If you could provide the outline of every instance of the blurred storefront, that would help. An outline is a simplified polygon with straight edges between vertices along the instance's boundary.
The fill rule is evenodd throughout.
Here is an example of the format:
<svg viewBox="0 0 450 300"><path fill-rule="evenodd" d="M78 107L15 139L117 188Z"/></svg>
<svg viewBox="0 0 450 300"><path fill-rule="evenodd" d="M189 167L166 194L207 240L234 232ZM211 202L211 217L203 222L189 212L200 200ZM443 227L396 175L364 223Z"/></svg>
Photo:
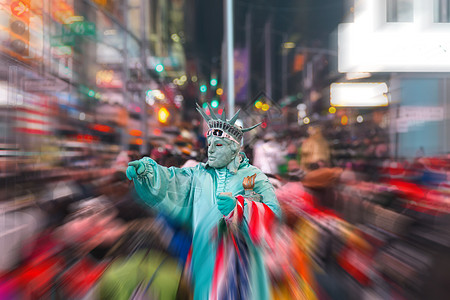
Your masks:
<svg viewBox="0 0 450 300"><path fill-rule="evenodd" d="M170 121L176 121L182 98L172 84L173 79L184 74L184 49L177 35L182 31L184 1L160 2L105 0L51 0L16 0L3 2L0 8L1 31L0 40L1 69L0 76L0 101L2 138L1 143L6 154L2 159L1 174L14 173L17 159L39 161L40 167L62 166L81 166L87 153L98 153L98 167L109 167L121 149L132 149L146 151L153 131L158 132L164 124L158 120L158 111L163 107L170 112ZM160 98L152 97L152 90L162 91ZM43 149L55 149L54 153Z"/></svg>

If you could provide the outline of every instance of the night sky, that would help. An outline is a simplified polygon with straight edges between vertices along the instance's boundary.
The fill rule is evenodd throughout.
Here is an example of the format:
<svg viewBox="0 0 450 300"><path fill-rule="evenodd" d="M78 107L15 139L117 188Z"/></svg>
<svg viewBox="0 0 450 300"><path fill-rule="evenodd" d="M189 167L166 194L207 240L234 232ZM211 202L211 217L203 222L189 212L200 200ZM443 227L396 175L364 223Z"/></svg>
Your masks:
<svg viewBox="0 0 450 300"><path fill-rule="evenodd" d="M261 90L264 84L264 25L268 19L272 17L272 29L271 42L273 73L278 75L281 56L281 45L283 41L283 35L299 46L310 46L326 48L330 34L342 20L343 12L343 0L234 0L234 14L235 47L244 46L246 41L245 32L245 18L248 12L251 12L251 51L252 91ZM195 36L187 49L187 55L197 61L200 76L209 77L211 71L215 71L220 75L223 35L223 1L197 0L187 1L186 6L192 7L187 13L192 14L186 19L192 21ZM274 96L279 96L281 92L276 78L274 78Z"/></svg>

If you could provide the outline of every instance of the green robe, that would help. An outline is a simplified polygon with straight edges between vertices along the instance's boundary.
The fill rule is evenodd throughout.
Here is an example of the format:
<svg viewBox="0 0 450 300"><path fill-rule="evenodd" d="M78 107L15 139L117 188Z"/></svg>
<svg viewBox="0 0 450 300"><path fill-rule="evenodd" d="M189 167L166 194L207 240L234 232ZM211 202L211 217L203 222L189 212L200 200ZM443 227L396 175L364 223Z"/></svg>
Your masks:
<svg viewBox="0 0 450 300"><path fill-rule="evenodd" d="M223 192L231 192L233 196L244 195L242 183L245 177L257 174L255 184L254 191L262 196L262 201L279 217L281 212L273 187L266 176L257 168L249 164L245 154L241 153L241 161L237 169L233 171L226 167L221 169L212 168L205 164L201 164L191 168L177 168L173 167L167 168L159 165L148 157L141 160L146 167L146 171L134 179L136 190L143 201L171 217L174 221L191 229L193 233L192 254L192 270L194 286L194 300L205 300L209 297L217 247L217 241L214 236L214 229L223 216L217 208L216 196ZM252 299L269 299L268 280L263 261L257 250L253 246L253 252L250 275ZM242 228L247 235L247 227ZM148 171L153 168L153 172Z"/></svg>

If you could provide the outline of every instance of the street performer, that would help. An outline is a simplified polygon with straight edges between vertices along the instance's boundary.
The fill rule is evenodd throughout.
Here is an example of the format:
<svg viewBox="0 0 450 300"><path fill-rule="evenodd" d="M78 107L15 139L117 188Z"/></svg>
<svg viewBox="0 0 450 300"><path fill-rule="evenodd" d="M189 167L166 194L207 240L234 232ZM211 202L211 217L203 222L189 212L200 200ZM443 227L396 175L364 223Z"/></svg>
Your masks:
<svg viewBox="0 0 450 300"><path fill-rule="evenodd" d="M219 116L214 113L212 108L208 103L210 117L197 105L197 109L208 124L207 140L208 144L208 161L195 167L185 168L166 167L158 165L152 158L145 157L139 160L130 162L127 171L128 178L134 181L135 188L144 202L167 215L175 222L192 230L193 235L191 268L194 288L194 300L216 299L269 299L269 282L260 251L262 232L266 232L272 222L280 217L281 212L273 187L264 173L250 164L244 153L239 151L244 133L255 128L260 124L245 129L234 124L239 116L239 110L230 120L226 120L225 111ZM245 247L236 245L235 258L239 266L226 265L231 261L231 256L225 256L221 242L216 233L221 220L225 224L240 223L233 226L246 240ZM258 201L250 201L245 195L243 183L251 177L253 193L258 195ZM242 270L242 264L248 265L248 270ZM226 272L223 267L233 270Z"/></svg>

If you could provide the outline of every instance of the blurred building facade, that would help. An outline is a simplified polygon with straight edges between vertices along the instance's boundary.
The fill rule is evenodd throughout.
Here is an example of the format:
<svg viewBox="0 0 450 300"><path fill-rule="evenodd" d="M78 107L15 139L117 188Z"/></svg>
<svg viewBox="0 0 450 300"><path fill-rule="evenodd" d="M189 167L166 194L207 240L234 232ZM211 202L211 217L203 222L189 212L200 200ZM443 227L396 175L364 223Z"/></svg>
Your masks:
<svg viewBox="0 0 450 300"><path fill-rule="evenodd" d="M21 0L17 1L3 1L0 8L1 31L0 42L0 101L3 160L1 174L12 172L17 166L17 159L31 161L46 167L57 165L83 166L94 152L99 165L109 165L121 149L147 151L149 138L163 134L167 124L176 124L183 99L172 80L185 75L185 57L183 43L184 13L184 1L96 0L51 0Z"/></svg>
<svg viewBox="0 0 450 300"><path fill-rule="evenodd" d="M343 20L330 36L328 45L303 47L300 43L290 50L288 61L289 68L300 68L301 86L294 95L291 90L283 100L287 103L291 103L292 117L301 103L297 122L302 126L313 120L333 123L340 131L349 132L349 142L338 141L343 148L357 142L356 140L379 135L377 142L389 144L389 157L410 159L420 155L445 155L449 150L448 116L450 112L447 104L449 97L448 90L450 66L445 62L449 60L445 35L449 28L449 8L448 1L442 0L385 0L381 1L363 0L359 1L350 0L342 2ZM375 104L374 100L360 95L360 104L333 104L332 84L383 84L388 87L384 94L379 95L387 101L383 104ZM355 132L365 130L367 134L359 137ZM372 92L365 90L366 96Z"/></svg>
<svg viewBox="0 0 450 300"><path fill-rule="evenodd" d="M367 1L348 1L347 5L350 23L340 25L338 30L339 40L339 72L346 74L346 78L339 81L354 82L385 82L388 86L389 107L385 110L387 114L385 118L389 126L390 152L391 156L397 158L413 158L421 151L427 156L447 154L449 150L448 117L450 112L447 104L449 96L448 91L449 77L447 73L450 69L448 63L447 44L444 33L450 31L448 1L411 1L397 0ZM363 74L364 79L349 79L349 74ZM357 53L351 57L351 53Z"/></svg>

